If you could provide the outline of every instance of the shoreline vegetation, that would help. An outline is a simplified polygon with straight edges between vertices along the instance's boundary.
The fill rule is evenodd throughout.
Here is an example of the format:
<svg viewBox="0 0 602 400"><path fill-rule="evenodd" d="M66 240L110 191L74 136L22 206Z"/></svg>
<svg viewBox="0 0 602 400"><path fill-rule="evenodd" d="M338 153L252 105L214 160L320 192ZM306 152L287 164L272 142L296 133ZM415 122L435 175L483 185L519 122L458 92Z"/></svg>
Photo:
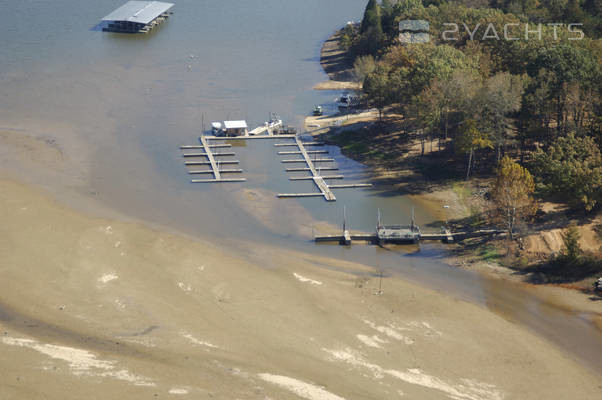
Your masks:
<svg viewBox="0 0 602 400"><path fill-rule="evenodd" d="M454 155L440 150L450 145L450 139L431 136L426 139L424 135L412 129L412 123L406 119L398 106L394 104L381 107L380 111L375 108L350 113L306 118L305 129L324 142L340 147L343 154L370 167L376 190L390 191L411 196L413 200L426 205L439 220L427 228L438 229L448 221L451 230L477 229L491 223L491 191L494 179L491 173L480 171L477 163L475 176L467 180L463 174L465 166L455 160ZM520 225L521 236L512 241L504 238L473 239L450 245L447 263L528 284L571 289L582 293L580 305L573 302L572 307L588 309L592 302L602 298L593 292L593 283L602 272L600 266L602 235L602 220L600 212L585 214L571 210L569 206L549 197L539 200L539 208L533 219ZM348 26L337 31L324 43L321 53L321 64L332 81L331 85L321 84L315 89L351 89L354 84L361 94L361 85L357 81L351 56L339 45ZM587 253L591 264L558 268L558 260L563 251L564 243L563 239L568 227L575 225L579 250ZM602 320L602 313L598 309L597 314Z"/></svg>

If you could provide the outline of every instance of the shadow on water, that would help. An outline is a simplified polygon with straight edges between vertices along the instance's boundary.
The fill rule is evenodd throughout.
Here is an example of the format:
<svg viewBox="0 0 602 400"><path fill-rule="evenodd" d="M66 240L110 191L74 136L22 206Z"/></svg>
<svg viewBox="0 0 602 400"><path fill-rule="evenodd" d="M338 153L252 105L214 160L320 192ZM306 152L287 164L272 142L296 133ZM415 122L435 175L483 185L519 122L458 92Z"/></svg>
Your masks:
<svg viewBox="0 0 602 400"><path fill-rule="evenodd" d="M163 28L163 26L167 24L169 20L163 22L156 25L148 32L143 34L132 32L117 32L103 31L103 29L109 27L109 21L101 21L89 29L90 32L103 32L109 39L116 40L122 39L126 38L132 40L142 40L147 39L153 36Z"/></svg>
<svg viewBox="0 0 602 400"><path fill-rule="evenodd" d="M108 23L104 21L101 21L96 25L90 28L89 31L98 32L102 32L104 27L105 28L108 27Z"/></svg>

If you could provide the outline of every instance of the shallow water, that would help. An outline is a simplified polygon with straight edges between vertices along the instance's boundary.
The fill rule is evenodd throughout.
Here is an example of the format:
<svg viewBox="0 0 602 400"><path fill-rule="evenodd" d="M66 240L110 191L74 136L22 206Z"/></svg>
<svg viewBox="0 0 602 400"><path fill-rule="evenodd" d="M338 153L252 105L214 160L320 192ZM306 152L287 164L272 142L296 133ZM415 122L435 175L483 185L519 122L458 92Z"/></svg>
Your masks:
<svg viewBox="0 0 602 400"><path fill-rule="evenodd" d="M422 245L419 252L400 247L391 251L369 246L315 246L289 227L308 223L285 211L275 217L287 222L279 228L267 227L240 207L241 189L260 190L267 193L314 191L311 182L290 182L272 141L251 141L233 146L248 182L216 185L190 184L178 147L183 144L195 144L202 127L223 119L246 119L251 127L264 123L270 111L276 112L287 122L298 126L314 104L331 104L337 93L312 91L313 84L327 79L318 62L320 46L335 28L361 15L365 0L314 0L178 1L172 18L149 35L124 35L99 32L95 27L99 19L121 4L121 0L102 0L84 3L73 0L15 2L2 0L3 19L0 49L0 126L14 129L35 130L37 136L54 137L66 152L72 147L85 149L85 161L72 160L72 168L86 171L83 180L65 173L40 183L51 187L57 195L76 186L80 192L94 192L100 202L124 214L203 237L242 239L313 252L378 267L436 289L481 304L510 319L530 326L602 371L602 356L597 355L602 337L585 317L556 309L514 284L486 279L477 274L452 268L438 261L444 246L433 244ZM301 206L304 214L316 220L341 224L343 204L347 207L348 223L353 229L371 231L376 221L376 210L380 208L387 223L407 223L414 206L417 224L430 224L437 218L405 197L368 189L339 189L336 203L327 203L321 199L277 200ZM342 156L336 148L328 147L343 174L354 180L365 180L369 173L363 166ZM36 181L36 171L31 171L31 180ZM274 207L271 201L263 206Z"/></svg>

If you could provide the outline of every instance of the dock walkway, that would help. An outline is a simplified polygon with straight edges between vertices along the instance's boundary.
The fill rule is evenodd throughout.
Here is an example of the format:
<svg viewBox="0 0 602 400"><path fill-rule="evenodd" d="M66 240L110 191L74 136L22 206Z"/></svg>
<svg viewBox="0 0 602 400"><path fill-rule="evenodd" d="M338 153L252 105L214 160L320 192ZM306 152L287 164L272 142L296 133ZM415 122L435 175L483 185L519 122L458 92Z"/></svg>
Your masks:
<svg viewBox="0 0 602 400"><path fill-rule="evenodd" d="M309 155L328 154L328 150L307 150L305 146L319 146L324 144L317 142L304 142L295 134L272 135L269 130L273 126L265 126L268 134L235 136L231 137L221 136L203 136L199 137L200 145L181 145L180 149L188 152L182 153L183 157L190 160L183 163L187 166L208 166L210 169L188 170L188 174L213 174L213 179L192 179L191 183L234 182L244 182L246 178L232 178L224 177L223 174L230 173L243 173L242 169L236 168L221 168L222 165L240 164L238 160L223 160L219 157L235 156L235 152L218 151L214 153L213 149L220 148L229 148L233 145L226 143L212 143L211 141L249 140L260 139L293 139L292 142L275 143L274 147L297 147L297 150L287 151L279 151L278 155L300 155L302 158L286 159L280 161L284 163L303 163L302 167L285 168L286 172L309 172L309 175L290 177L289 179L293 181L312 180L319 192L305 193L281 193L276 196L280 198L295 197L322 197L327 201L336 201L336 197L331 189L366 187L373 186L369 184L363 183L329 185L325 179L344 179L344 175L321 175L322 171L334 171L339 169L335 166L316 167L316 163L329 162L335 162L332 158L313 158ZM193 160L200 157L202 160Z"/></svg>
<svg viewBox="0 0 602 400"><path fill-rule="evenodd" d="M214 179L192 179L190 183L207 183L230 182L242 182L247 180L244 178L233 178L223 177L221 173L241 173L243 169L220 169L220 165L229 164L238 164L239 160L216 160L216 157L227 156L235 156L234 152L213 152L212 148L220 148L231 147L231 144L210 144L208 140L214 137L208 136L201 136L199 139L201 145L189 145L179 146L183 150L187 150L198 149L202 152L187 153L181 154L185 158L190 158L205 157L208 161L187 161L183 164L187 166L202 165L207 165L211 168L207 170L188 170L189 174L212 174Z"/></svg>
<svg viewBox="0 0 602 400"><path fill-rule="evenodd" d="M248 132L248 135L252 136L259 135L260 135L267 132L268 137L269 136L274 136L274 129L282 126L282 121L280 120L276 120L278 121L267 122L263 125L256 128Z"/></svg>
<svg viewBox="0 0 602 400"><path fill-rule="evenodd" d="M458 240L469 238L488 236L501 235L506 234L505 230L486 229L486 230L450 232L449 229L442 233L424 233L420 235L420 241L424 240L433 241L441 241L447 243L452 243ZM331 235L315 236L314 241L318 243L326 243L331 242L342 244L349 244L353 241L361 241L373 243L379 243L379 238L377 234L353 234L349 235L347 230L345 235Z"/></svg>
<svg viewBox="0 0 602 400"><path fill-rule="evenodd" d="M281 160L282 163L305 163L307 167L302 169L311 172L311 176L305 177L293 177L288 179L294 180L311 179L319 189L319 193L282 193L277 196L281 198L292 197L299 197L322 196L328 201L335 201L336 197L324 180L324 177L320 176L315 167L314 162L332 162L334 159L327 158L311 160L309 153L305 148L304 144L299 137L295 136L295 143L290 145L295 145L298 149L298 151L287 151L279 152L280 155L287 154L300 154L303 158L301 159ZM326 151L321 151L312 151L312 154L323 154L328 152ZM281 146L286 144L280 143L276 143L275 146ZM341 175L338 179L342 179Z"/></svg>
<svg viewBox="0 0 602 400"><path fill-rule="evenodd" d="M311 176L292 177L288 179L293 180L313 180L319 191L316 193L281 193L277 195L279 198L306 197L323 196L326 201L336 201L336 197L331 189L338 188L371 187L371 184L350 184L328 185L324 179L344 179L343 175L321 175L321 171L330 171L339 169L335 167L316 167L314 163L321 162L334 162L335 160L331 158L319 158L311 159L310 154L328 154L327 150L306 150L305 146L313 146L322 145L322 143L314 142L303 142L298 136L294 136L294 143L277 143L273 145L277 147L292 146L297 146L298 151L281 151L277 153L280 155L302 155L301 159L289 159L281 160L282 163L304 163L307 167L289 168L286 169L287 172L298 171L307 171L311 173Z"/></svg>

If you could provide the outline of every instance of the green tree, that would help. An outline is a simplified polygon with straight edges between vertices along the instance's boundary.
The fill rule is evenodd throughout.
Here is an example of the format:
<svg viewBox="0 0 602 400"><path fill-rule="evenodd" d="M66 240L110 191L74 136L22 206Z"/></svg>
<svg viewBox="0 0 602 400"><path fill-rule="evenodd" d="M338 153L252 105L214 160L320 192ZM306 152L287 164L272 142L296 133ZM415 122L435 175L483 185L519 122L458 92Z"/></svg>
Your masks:
<svg viewBox="0 0 602 400"><path fill-rule="evenodd" d="M494 140L497 150L497 160L499 161L502 154L502 150L506 143L507 134L511 124L510 118L510 113L516 112L520 109L523 87L520 77L504 72L495 75L487 80L477 96L477 116L480 128L489 133Z"/></svg>
<svg viewBox="0 0 602 400"><path fill-rule="evenodd" d="M455 70L449 79L443 79L437 78L433 79L428 87L423 92L422 96L427 99L427 103L432 110L431 113L437 117L436 124L440 129L442 125L444 139L448 139L450 116L452 112L463 113L470 105L480 84L477 71L472 70Z"/></svg>
<svg viewBox="0 0 602 400"><path fill-rule="evenodd" d="M572 224L562 233L563 247L561 253L561 257L565 260L569 262L574 262L578 261L583 252L579 244L580 234L576 225Z"/></svg>
<svg viewBox="0 0 602 400"><path fill-rule="evenodd" d="M594 140L589 137L578 137L571 133L565 137L558 138L546 151L539 150L534 157L534 170L541 188L544 193L557 196L567 201L572 208L583 208L587 211L593 211L602 199L602 156L599 148Z"/></svg>
<svg viewBox="0 0 602 400"><path fill-rule="evenodd" d="M492 189L492 200L495 206L494 213L494 218L505 227L511 240L513 239L515 228L519 222L526 220L535 214L537 207L536 203L532 196L535 188L534 180L529 171L505 155L500 162L498 168L496 180Z"/></svg>
<svg viewBox="0 0 602 400"><path fill-rule="evenodd" d="M421 108L420 116L417 121L422 129L420 137L421 143L421 155L424 155L426 143L427 135L430 137L431 145L431 152L432 150L432 143L440 121L442 120L442 114L440 93L436 93L431 90L431 88L426 88L420 95L415 97L416 105Z"/></svg>
<svg viewBox="0 0 602 400"><path fill-rule="evenodd" d="M383 64L378 64L373 73L369 74L364 80L363 89L369 103L378 109L379 113L379 121L382 122L382 116L385 107L391 104L392 98L389 71L390 71L389 67Z"/></svg>
<svg viewBox="0 0 602 400"><path fill-rule="evenodd" d="M595 106L598 102L599 98L592 89L584 89L576 82L566 85L566 90L567 96L566 105L569 123L577 134L585 134L588 129L592 131L592 122L596 115Z"/></svg>
<svg viewBox="0 0 602 400"><path fill-rule="evenodd" d="M469 155L466 179L469 180L472 165L474 161L474 154L475 150L486 148L493 148L492 142L477 128L477 122L473 119L466 120L460 125L456 139L455 145L455 149L457 153Z"/></svg>
<svg viewBox="0 0 602 400"><path fill-rule="evenodd" d="M381 11L381 23L383 32L389 40L393 39L397 36L399 32L395 23L395 17L396 17L394 5L395 1L393 0L382 0L380 11Z"/></svg>
<svg viewBox="0 0 602 400"><path fill-rule="evenodd" d="M394 13L397 15L405 15L410 12L417 9L420 10L424 8L422 0L398 0L394 6Z"/></svg>
<svg viewBox="0 0 602 400"><path fill-rule="evenodd" d="M541 69L537 77L533 78L522 98L521 112L519 116L520 122L528 131L523 134L537 140L545 139L546 143L550 144L553 138L552 122L554 118L554 110L557 108L554 106L551 86L551 82L554 78L553 73L545 69Z"/></svg>
<svg viewBox="0 0 602 400"><path fill-rule="evenodd" d="M580 87L586 90L599 83L600 77L600 69L596 55L588 49L566 44L561 44L540 49L533 61L527 65L527 71L531 77L536 77L542 69L546 69L553 74L548 75L550 94L548 101L554 102L557 134L567 133L567 85L578 83Z"/></svg>
<svg viewBox="0 0 602 400"><path fill-rule="evenodd" d="M353 65L353 75L357 82L363 82L367 76L375 71L377 65L375 60L373 56L369 55L365 55L363 56L359 56L355 61Z"/></svg>
<svg viewBox="0 0 602 400"><path fill-rule="evenodd" d="M365 34L370 29L378 29L382 34L382 26L380 16L380 8L376 0L369 0L366 6L361 24L360 31L361 34Z"/></svg>
<svg viewBox="0 0 602 400"><path fill-rule="evenodd" d="M349 56L352 56L352 50L359 37L359 30L357 26L353 24L348 24L340 30L339 37L339 46L343 51L347 52Z"/></svg>
<svg viewBox="0 0 602 400"><path fill-rule="evenodd" d="M560 20L565 13L565 9L567 8L568 0L543 0L542 5L548 10L552 17L556 20Z"/></svg>
<svg viewBox="0 0 602 400"><path fill-rule="evenodd" d="M428 86L433 79L437 78L446 80L450 78L455 70L467 69L475 67L473 60L468 60L461 51L447 45L435 45L431 43L425 43L421 44L407 45L408 59L410 63L408 70L401 70L402 73L406 73L405 79L408 83L409 96L418 95L424 88Z"/></svg>

